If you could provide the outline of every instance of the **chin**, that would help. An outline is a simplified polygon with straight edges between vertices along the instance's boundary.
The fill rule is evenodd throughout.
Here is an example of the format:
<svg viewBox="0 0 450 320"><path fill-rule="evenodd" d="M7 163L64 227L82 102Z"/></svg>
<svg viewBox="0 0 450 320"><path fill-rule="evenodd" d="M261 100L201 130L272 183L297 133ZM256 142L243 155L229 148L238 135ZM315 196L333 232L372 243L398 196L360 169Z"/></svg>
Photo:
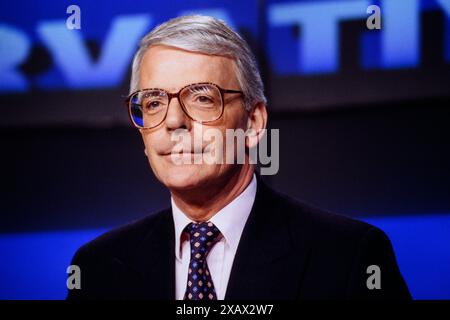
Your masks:
<svg viewBox="0 0 450 320"><path fill-rule="evenodd" d="M207 166L203 165L190 164L188 165L184 165L170 166L170 168L165 168L165 169L160 176L159 174L161 182L168 188L171 189L185 190L198 188L207 182L213 175L213 169Z"/></svg>

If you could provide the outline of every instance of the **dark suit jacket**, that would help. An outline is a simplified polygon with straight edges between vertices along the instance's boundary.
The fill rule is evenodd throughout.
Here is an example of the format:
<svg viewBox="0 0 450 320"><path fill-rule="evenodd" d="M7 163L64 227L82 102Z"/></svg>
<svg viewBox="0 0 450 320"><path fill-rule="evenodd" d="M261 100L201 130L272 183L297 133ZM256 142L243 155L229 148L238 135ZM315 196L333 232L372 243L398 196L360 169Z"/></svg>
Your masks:
<svg viewBox="0 0 450 320"><path fill-rule="evenodd" d="M382 231L368 224L345 217L325 212L280 194L271 189L258 177L256 198L238 246L227 289L225 299L386 299L411 298L408 289L399 271L389 239ZM170 207L160 212L109 232L81 247L74 256L72 263L81 267L81 289L69 290L68 299L146 299L175 300L175 282L174 225ZM381 289L368 289L366 283L369 276L366 272L368 265L378 265L381 271Z"/></svg>

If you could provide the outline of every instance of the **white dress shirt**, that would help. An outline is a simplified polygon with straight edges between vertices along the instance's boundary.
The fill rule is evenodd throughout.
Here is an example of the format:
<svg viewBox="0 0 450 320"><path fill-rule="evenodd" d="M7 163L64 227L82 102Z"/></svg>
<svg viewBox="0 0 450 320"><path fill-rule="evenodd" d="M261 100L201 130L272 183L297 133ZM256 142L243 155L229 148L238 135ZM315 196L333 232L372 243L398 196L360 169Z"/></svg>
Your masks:
<svg viewBox="0 0 450 320"><path fill-rule="evenodd" d="M257 184L255 175L253 175L251 182L243 192L230 203L215 214L209 221L213 223L220 231L223 237L211 249L206 259L216 292L218 300L224 300L229 278L235 255L245 224L252 208L256 193ZM186 291L188 271L190 260L190 243L188 237L183 235L183 230L189 223L194 222L185 215L176 205L172 197L172 211L175 228L175 237L176 277L175 281L176 285L176 300L182 300Z"/></svg>

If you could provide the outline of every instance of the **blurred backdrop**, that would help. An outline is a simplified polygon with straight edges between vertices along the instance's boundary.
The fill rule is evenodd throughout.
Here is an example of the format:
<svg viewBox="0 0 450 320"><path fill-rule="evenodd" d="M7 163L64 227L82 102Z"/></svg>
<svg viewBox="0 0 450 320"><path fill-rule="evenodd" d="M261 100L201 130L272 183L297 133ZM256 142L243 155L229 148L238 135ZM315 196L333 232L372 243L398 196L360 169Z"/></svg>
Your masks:
<svg viewBox="0 0 450 320"><path fill-rule="evenodd" d="M128 93L131 60L140 38L158 24L181 14L198 13L220 17L244 36L256 54L264 79L268 98L269 127L280 129L280 168L277 175L264 177L268 183L285 193L325 209L369 222L383 229L391 238L401 270L414 297L420 299L450 299L450 0L344 0L272 1L268 0L218 1L30 1L4 1L0 3L0 136L2 150L0 161L1 182L0 203L0 299L64 299L66 292L66 269L76 248L103 232L166 207L170 196L153 176L145 158L140 135L130 125L122 100ZM381 7L381 30L369 30L366 25L368 5ZM70 4L80 7L80 29L67 29L66 21L73 12L66 13Z"/></svg>

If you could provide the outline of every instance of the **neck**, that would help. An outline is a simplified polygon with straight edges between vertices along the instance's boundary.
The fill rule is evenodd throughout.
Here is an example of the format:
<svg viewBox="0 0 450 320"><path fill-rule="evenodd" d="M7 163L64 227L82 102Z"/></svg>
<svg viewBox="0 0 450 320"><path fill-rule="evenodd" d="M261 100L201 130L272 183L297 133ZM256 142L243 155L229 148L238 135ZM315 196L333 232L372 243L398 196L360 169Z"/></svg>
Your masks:
<svg viewBox="0 0 450 320"><path fill-rule="evenodd" d="M207 221L219 211L231 202L244 191L251 181L253 177L254 169L253 165L244 164L228 174L212 184L195 189L186 191L171 190L171 194L175 203L185 215L192 220L198 222Z"/></svg>

